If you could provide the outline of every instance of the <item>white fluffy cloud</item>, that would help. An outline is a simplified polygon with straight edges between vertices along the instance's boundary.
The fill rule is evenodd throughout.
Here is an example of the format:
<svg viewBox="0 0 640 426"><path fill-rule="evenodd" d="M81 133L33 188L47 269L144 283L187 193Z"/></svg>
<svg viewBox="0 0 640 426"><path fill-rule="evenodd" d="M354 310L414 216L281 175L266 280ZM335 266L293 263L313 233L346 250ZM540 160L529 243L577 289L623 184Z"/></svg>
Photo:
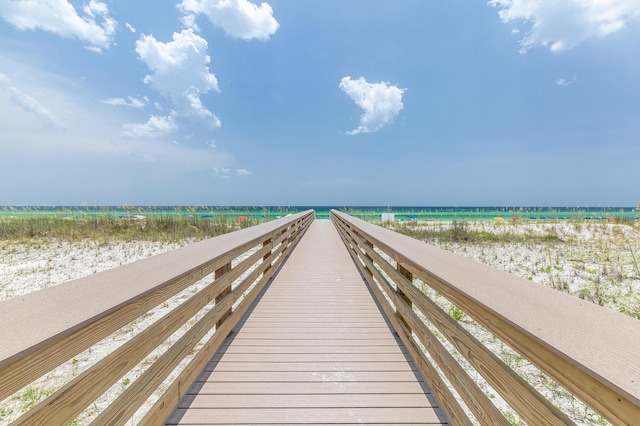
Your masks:
<svg viewBox="0 0 640 426"><path fill-rule="evenodd" d="M209 119L213 127L220 127L220 120L201 103L200 96L212 90L219 91L217 79L210 71L208 67L211 58L207 55L208 44L205 39L195 34L192 29L186 29L178 33L174 33L171 41L165 43L157 40L151 35L143 35L136 43L136 51L139 58L154 72L144 78L145 82L151 84L161 92L170 97L175 107L176 112L181 115Z"/></svg>
<svg viewBox="0 0 640 426"><path fill-rule="evenodd" d="M273 16L273 11L270 5L264 2L259 6L247 0L183 0L178 7L186 14L182 22L189 27L196 28L195 19L198 14L205 14L213 25L221 28L229 36L246 40L255 39L267 40L277 31L279 24Z"/></svg>
<svg viewBox="0 0 640 426"><path fill-rule="evenodd" d="M165 117L152 115L146 123L138 124L125 124L122 135L128 137L152 137L152 138L165 136L177 130L177 126L175 120L175 114L173 111L170 115Z"/></svg>
<svg viewBox="0 0 640 426"><path fill-rule="evenodd" d="M109 16L106 4L95 0L90 0L83 8L82 17L68 0L8 0L0 1L0 16L19 30L32 30L39 29L51 32L67 38L75 38L87 43L89 49L97 51L109 48L113 41L113 36L117 27L117 22Z"/></svg>
<svg viewBox="0 0 640 426"><path fill-rule="evenodd" d="M339 86L340 89L350 96L353 101L365 111L360 119L360 123L357 128L346 133L353 135L360 133L366 133L378 131L384 126L392 121L403 108L402 97L405 90L389 84L388 82L372 83L367 82L363 77L354 80L349 75L341 79Z"/></svg>
<svg viewBox="0 0 640 426"><path fill-rule="evenodd" d="M628 21L640 19L640 2L636 0L492 0L487 3L500 9L499 14L501 20L506 23L513 22L524 22L531 25L530 29L520 41L522 54L532 47L542 46L547 47L552 51L559 51L569 49L590 38L602 38L623 28Z"/></svg>

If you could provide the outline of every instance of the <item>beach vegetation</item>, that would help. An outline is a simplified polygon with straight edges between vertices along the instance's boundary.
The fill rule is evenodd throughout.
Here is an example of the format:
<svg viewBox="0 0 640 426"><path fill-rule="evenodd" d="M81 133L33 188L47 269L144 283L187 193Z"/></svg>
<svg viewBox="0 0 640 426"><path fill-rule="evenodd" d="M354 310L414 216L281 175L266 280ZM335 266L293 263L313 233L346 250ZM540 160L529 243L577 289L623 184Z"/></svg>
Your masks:
<svg viewBox="0 0 640 426"><path fill-rule="evenodd" d="M533 243L539 242L550 243L559 243L563 241L554 229L550 228L543 234L515 232L515 229L511 229L509 224L495 224L479 222L474 222L474 227L470 222L454 220L450 222L393 222L382 224L386 227L400 233L425 242L441 244L452 243L462 243L475 244L488 243L492 244L499 243L522 243L526 242Z"/></svg>
<svg viewBox="0 0 640 426"><path fill-rule="evenodd" d="M22 407L21 405L22 412L25 412L36 406L38 402L50 395L55 390L50 388L40 388L32 386L27 386L17 397L22 401Z"/></svg>
<svg viewBox="0 0 640 426"><path fill-rule="evenodd" d="M633 318L640 319L640 231L640 221L571 219L538 221L525 219L471 221L461 218L449 221L428 221L412 220L384 223L385 227L495 267L568 293L587 301L607 307ZM118 249L128 261L148 256L148 252L137 246L137 242L177 242L183 244L251 226L270 219L247 214L241 221L238 214L205 218L193 211L181 210L175 212L143 216L136 211L121 217L99 214L88 217L77 215L60 216L0 217L0 267L6 263L5 282L0 283L0 300L22 293L9 288L13 281L23 281L33 274L49 276L57 269L52 266L69 246L81 246L81 253L93 250L104 252L108 262L113 257L115 266L122 263L110 249ZM51 391L31 387L18 394L15 406L0 408L0 419L12 417L36 404ZM524 376L535 376L525 359L505 348L498 351L502 360ZM474 328L473 318L448 302L442 302L442 309L467 328ZM563 402L583 424L601 424L603 418L567 402ZM545 382L547 392L557 401L568 401L568 393L559 389L556 382ZM417 279L415 284L434 299L445 299L441 295ZM73 251L63 269L70 269L70 263L82 263L82 255ZM524 424L514 413L505 413L510 424ZM70 361L72 376L76 376L79 368L78 357ZM92 274L101 268L91 259L86 263ZM126 388L132 380L125 376L116 387ZM84 416L88 418L100 410L94 405ZM169 307L166 301L161 307ZM71 424L79 424L77 419Z"/></svg>
<svg viewBox="0 0 640 426"><path fill-rule="evenodd" d="M92 216L78 217L43 216L6 217L0 218L0 242L17 242L33 244L52 239L60 241L76 242L86 240L109 242L122 240L127 241L164 241L201 240L255 225L266 220L242 215L241 220L228 218L224 216L204 218L189 214L165 214L145 216L132 216L118 217L97 214Z"/></svg>
<svg viewBox="0 0 640 426"><path fill-rule="evenodd" d="M595 304L606 307L636 319L640 318L640 221L634 220L588 219L575 217L570 220L531 220L523 219L508 221L489 220L481 221L405 221L385 222L381 226L441 248L569 294Z"/></svg>
<svg viewBox="0 0 640 426"><path fill-rule="evenodd" d="M453 305L451 305L450 310L450 314L456 321L460 321L464 319L466 315L462 310L457 307Z"/></svg>

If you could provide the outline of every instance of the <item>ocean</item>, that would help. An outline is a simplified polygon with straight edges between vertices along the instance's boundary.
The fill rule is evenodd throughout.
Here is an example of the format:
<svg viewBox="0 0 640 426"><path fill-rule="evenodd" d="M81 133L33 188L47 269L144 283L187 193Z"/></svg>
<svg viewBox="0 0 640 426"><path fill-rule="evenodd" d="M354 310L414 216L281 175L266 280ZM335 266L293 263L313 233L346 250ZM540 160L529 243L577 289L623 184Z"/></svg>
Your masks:
<svg viewBox="0 0 640 426"><path fill-rule="evenodd" d="M331 209L336 209L361 219L374 222L382 220L382 213L392 213L395 221L436 221L537 220L567 220L571 219L592 220L640 220L640 211L632 207L481 207L419 206L5 206L0 208L0 218L19 217L58 217L78 219L100 215L111 217L145 217L155 215L196 217L204 219L224 217L228 219L236 219L243 216L257 220L269 220L311 209L315 210L317 218L328 219Z"/></svg>

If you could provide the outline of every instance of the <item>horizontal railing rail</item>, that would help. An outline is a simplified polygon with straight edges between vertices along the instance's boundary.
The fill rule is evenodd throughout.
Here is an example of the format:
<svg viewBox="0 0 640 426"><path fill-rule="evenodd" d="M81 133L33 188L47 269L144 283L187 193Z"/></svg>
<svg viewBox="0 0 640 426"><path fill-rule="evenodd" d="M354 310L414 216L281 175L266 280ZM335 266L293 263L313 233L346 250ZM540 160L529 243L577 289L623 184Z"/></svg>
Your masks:
<svg viewBox="0 0 640 426"><path fill-rule="evenodd" d="M304 212L210 239L107 271L0 302L0 401L15 398L62 364L76 366L78 354L91 349L95 344L152 315L153 310L171 305L171 310L86 368L16 419L12 424L47 425L72 423L110 389L121 386L121 392L90 418L93 424L125 424L146 403L146 413L139 413L139 424L159 424L165 419L220 345L285 259L314 219L314 210ZM174 304L175 295L184 296ZM133 380L127 375L136 370Z"/></svg>
<svg viewBox="0 0 640 426"><path fill-rule="evenodd" d="M471 318L546 374L613 424L628 425L638 424L640 417L640 322L624 315L434 247L422 242L333 210L331 218L370 287L448 415L454 424L472 424L470 418L481 424L510 424L503 406L498 407L486 390L486 383L503 398L510 409L528 424L573 424L572 420L464 327L451 312L459 310ZM448 312L432 299L442 295L456 309Z"/></svg>

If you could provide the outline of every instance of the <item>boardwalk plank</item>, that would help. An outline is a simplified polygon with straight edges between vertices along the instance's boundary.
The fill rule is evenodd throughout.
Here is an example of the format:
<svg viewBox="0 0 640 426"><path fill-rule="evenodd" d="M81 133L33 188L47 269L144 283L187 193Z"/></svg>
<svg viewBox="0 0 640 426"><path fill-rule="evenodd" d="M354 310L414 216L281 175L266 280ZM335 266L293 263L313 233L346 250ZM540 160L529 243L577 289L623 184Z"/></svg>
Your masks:
<svg viewBox="0 0 640 426"><path fill-rule="evenodd" d="M220 362L215 367L216 371L224 372L228 371L247 372L273 372L306 371L314 372L321 371L342 371L346 372L359 371L366 371L370 372L375 371L411 371L406 361L396 362L379 361L373 362L365 362L361 361L353 362L337 362L333 361L317 362L292 362Z"/></svg>
<svg viewBox="0 0 640 426"><path fill-rule="evenodd" d="M446 424L446 419L437 406L437 402L415 370L414 364L406 359L406 353L381 313L331 222L315 220L252 312L234 331L220 351L211 360L167 421L166 425L234 424Z"/></svg>
<svg viewBox="0 0 640 426"><path fill-rule="evenodd" d="M312 394L316 395L329 394L340 394L344 395L363 394L391 395L396 394L419 394L424 391L420 383L415 381L397 382L385 382L383 387L380 382L357 382L308 382L303 384L293 384L289 382L252 382L249 388L246 383L224 382L204 382L199 384L197 395L245 395L249 392L253 392L252 395L259 394L292 394L293 385L295 385L301 394Z"/></svg>
<svg viewBox="0 0 640 426"><path fill-rule="evenodd" d="M405 353L402 348L395 345L375 346L344 346L340 347L334 346L329 347L315 346L271 346L263 345L259 346L255 345L236 345L227 347L224 354L306 354L307 357L311 354L392 354Z"/></svg>
<svg viewBox="0 0 640 426"><path fill-rule="evenodd" d="M410 371L393 372L383 371L334 371L330 370L310 371L278 372L277 373L260 371L261 372L223 372L214 370L209 377L208 382L313 382L390 382L407 381L411 382L416 380L414 372Z"/></svg>
<svg viewBox="0 0 640 426"><path fill-rule="evenodd" d="M310 422L322 424L324 422L339 424L417 424L424 425L442 423L432 408L384 408L286 408L282 409L274 408L247 409L243 408L227 409L178 409L167 425L189 425L244 424L306 424ZM176 418L180 420L170 421Z"/></svg>
<svg viewBox="0 0 640 426"><path fill-rule="evenodd" d="M264 363L299 363L304 362L313 363L340 362L338 363L353 362L360 362L364 361L371 362L402 362L406 361L405 355L398 351L394 353L370 353L366 352L362 353L305 353L301 354L291 353L259 354L251 353L230 353L220 356L214 357L214 361L220 361L226 363L246 363L253 362L257 359Z"/></svg>
<svg viewBox="0 0 640 426"><path fill-rule="evenodd" d="M389 407L389 394L356 394L332 393L318 394L265 393L261 394L248 394L221 395L199 394L192 400L178 408L216 408L220 409L231 408L335 408L347 408L351 407L370 408ZM421 392L414 394L404 394L401 402L402 406L393 405L396 408L419 408L432 407L431 402L425 398Z"/></svg>

